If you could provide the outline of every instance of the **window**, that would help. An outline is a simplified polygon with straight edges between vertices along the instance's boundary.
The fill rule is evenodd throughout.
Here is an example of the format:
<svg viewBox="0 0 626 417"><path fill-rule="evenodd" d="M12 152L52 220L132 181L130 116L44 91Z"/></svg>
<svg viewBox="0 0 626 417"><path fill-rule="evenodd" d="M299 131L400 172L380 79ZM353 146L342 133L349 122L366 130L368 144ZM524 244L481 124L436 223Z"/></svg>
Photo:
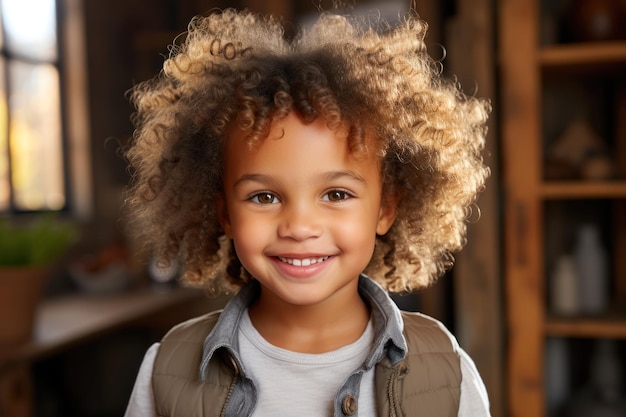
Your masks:
<svg viewBox="0 0 626 417"><path fill-rule="evenodd" d="M78 83L85 82L84 66L80 69L82 45L68 45L68 41L85 38L81 31L82 15L79 10L80 0L0 0L0 202L0 213L65 210L76 202L76 191L78 198L85 189L85 179L70 179L70 174L78 168L88 177L86 144L88 133L85 122L86 118L84 90ZM72 108L78 109L77 100L84 104L78 115L72 114ZM78 78L69 73L78 69ZM63 122L72 119L72 125ZM82 143L75 141L80 135Z"/></svg>

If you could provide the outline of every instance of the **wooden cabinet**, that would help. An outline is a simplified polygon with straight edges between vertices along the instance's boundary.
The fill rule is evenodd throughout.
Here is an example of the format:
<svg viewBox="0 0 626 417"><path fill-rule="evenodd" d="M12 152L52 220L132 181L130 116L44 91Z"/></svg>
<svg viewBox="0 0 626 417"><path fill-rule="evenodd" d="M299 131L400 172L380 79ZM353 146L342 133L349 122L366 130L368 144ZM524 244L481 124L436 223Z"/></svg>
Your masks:
<svg viewBox="0 0 626 417"><path fill-rule="evenodd" d="M563 403L572 403L588 381L594 344L598 339L611 340L618 345L621 378L626 379L625 355L626 323L626 40L574 40L571 31L583 26L570 25L570 39L564 38L561 29L568 13L553 6L562 2L531 0L509 0L498 3L500 84L501 88L501 123L505 250L503 271L506 284L508 416L543 416L558 415L557 408L550 408L548 398L555 390L563 392ZM592 314L579 311L565 317L554 313L551 302L555 294L552 290L557 259L573 254L577 232L584 223L597 227L608 258L608 300L605 308ZM568 350L564 363L569 373L562 386L551 386L546 382L555 380L548 372L555 364L547 358L547 340L561 339ZM586 165L595 154L588 149L584 152L575 147L591 137L600 138L603 167ZM559 146L568 153L580 152L578 163L563 164L553 156ZM587 291L579 297L591 297Z"/></svg>

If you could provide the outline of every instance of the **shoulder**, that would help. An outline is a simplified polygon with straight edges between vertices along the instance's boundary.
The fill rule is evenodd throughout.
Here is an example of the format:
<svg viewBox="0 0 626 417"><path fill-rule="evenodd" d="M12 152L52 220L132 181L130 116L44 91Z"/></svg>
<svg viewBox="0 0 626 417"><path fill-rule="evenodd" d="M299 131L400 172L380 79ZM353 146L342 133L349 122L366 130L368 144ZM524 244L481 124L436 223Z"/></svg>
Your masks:
<svg viewBox="0 0 626 417"><path fill-rule="evenodd" d="M423 353L436 351L440 352L445 351L454 352L458 353L460 349L457 340L445 326L439 321L421 313L408 312L402 311L402 316L404 324L404 329L403 333L409 347L409 352L418 352Z"/></svg>
<svg viewBox="0 0 626 417"><path fill-rule="evenodd" d="M402 312L404 324L404 334L407 340L409 352L409 360L417 355L425 353L436 353L435 357L444 359L447 366L454 364L456 378L461 378L459 411L458 415L462 417L489 416L489 400L485 386L477 369L472 359L459 345L457 340L452 334L440 321L420 313ZM429 355L429 359L433 359L433 355Z"/></svg>
<svg viewBox="0 0 626 417"><path fill-rule="evenodd" d="M155 360L155 370L157 373L168 372L172 372L171 366L185 368L184 372L191 374L195 374L199 368L201 359L204 340L215 326L221 313L221 309L186 321L179 324L172 328L162 339ZM185 361L184 365L180 364Z"/></svg>
<svg viewBox="0 0 626 417"><path fill-rule="evenodd" d="M404 335L407 340L409 361L418 355L427 354L430 361L436 358L445 362L446 366L437 369L454 369L455 379L460 382L460 400L458 416L464 417L489 416L489 399L487 391L474 362L466 352L462 349L454 336L440 321L421 313L412 313L403 311L402 316L404 323ZM439 375L439 373L431 372L431 376Z"/></svg>
<svg viewBox="0 0 626 417"><path fill-rule="evenodd" d="M198 341L203 342L207 335L215 326L221 314L222 310L217 310L210 313L190 319L175 326L163 337L162 344L165 343L185 341L193 342Z"/></svg>

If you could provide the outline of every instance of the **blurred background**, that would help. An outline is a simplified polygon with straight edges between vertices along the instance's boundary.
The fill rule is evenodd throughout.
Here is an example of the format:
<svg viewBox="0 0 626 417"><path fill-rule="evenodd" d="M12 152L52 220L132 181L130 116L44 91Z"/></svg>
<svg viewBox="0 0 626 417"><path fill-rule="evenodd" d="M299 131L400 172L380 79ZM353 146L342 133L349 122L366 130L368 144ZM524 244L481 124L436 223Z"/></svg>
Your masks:
<svg viewBox="0 0 626 417"><path fill-rule="evenodd" d="M469 217L468 244L456 257L455 267L432 287L417 294L397 294L393 297L402 308L421 311L444 321L475 361L487 387L494 416L625 416L626 334L626 3L622 0L346 0L346 13L381 14L392 22L412 7L429 23L428 50L448 77L455 77L467 94L490 98L493 109L484 157L493 174ZM176 264L165 269L139 250L142 244L129 235L121 209L129 175L120 151L133 133L126 91L159 72L169 47L193 16L229 6L281 16L289 36L332 2L321 0L0 0L0 416L66 416L105 417L123 415L144 351L175 323L222 306L228 297L210 298L202 291L178 286Z"/></svg>

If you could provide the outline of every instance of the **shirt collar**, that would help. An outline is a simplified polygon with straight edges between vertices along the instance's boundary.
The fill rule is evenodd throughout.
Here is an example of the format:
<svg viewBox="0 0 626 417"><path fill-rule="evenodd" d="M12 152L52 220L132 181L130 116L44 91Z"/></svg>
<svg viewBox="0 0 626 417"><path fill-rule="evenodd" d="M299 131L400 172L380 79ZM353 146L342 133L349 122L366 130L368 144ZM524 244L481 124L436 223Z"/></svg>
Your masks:
<svg viewBox="0 0 626 417"><path fill-rule="evenodd" d="M370 278L362 274L359 279L359 291L361 295L370 305L374 324L375 336L374 346L364 365L367 370L377 363L386 355L390 361L394 365L406 356L407 348L405 339L402 333L403 329L403 322L400 311L384 289ZM245 370L239 356L238 329L243 315L247 308L258 296L260 288L256 280L242 287L239 291L226 305L213 329L206 338L204 342L202 359L200 367L200 379L205 380L209 361L217 350L221 348L226 349L237 363L240 370L245 374Z"/></svg>
<svg viewBox="0 0 626 417"><path fill-rule="evenodd" d="M366 369L370 368L380 361L383 357L386 354L392 366L404 359L406 355L407 349L406 341L403 335L403 321L400 310L389 296L387 292L377 283L365 275L361 275L359 281L359 290L362 297L370 304L372 317L374 322L375 338L373 349L365 364Z"/></svg>

